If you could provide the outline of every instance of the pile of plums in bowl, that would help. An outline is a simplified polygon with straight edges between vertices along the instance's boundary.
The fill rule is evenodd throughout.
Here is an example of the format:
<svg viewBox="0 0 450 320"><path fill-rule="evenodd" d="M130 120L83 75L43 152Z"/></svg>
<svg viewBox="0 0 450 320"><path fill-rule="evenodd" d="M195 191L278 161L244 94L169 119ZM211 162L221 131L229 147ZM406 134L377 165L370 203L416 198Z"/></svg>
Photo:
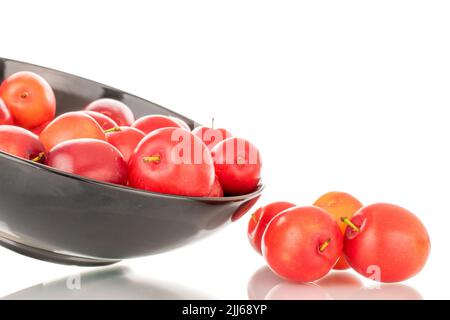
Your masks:
<svg viewBox="0 0 450 320"><path fill-rule="evenodd" d="M194 197L219 197L244 195L255 191L260 183L261 159L258 149L252 144L244 139L232 137L228 130L198 127L191 131L189 126L181 119L162 115L149 115L136 119L130 108L118 100L103 98L91 102L83 110L64 113L56 117L56 101L54 92L45 79L33 72L18 72L11 75L2 82L0 88L0 150L7 153L69 173L104 182L160 193Z"/></svg>

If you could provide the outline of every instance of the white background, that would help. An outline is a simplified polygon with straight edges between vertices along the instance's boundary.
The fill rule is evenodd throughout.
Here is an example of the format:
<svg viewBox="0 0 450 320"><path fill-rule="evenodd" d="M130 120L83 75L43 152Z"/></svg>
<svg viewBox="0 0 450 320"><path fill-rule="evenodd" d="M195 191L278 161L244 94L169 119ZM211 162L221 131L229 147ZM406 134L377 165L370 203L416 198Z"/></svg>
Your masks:
<svg viewBox="0 0 450 320"><path fill-rule="evenodd" d="M131 92L205 123L214 116L218 125L254 142L260 149L264 158L264 178L267 188L259 205L276 200L287 200L302 205L309 205L321 194L333 190L348 191L367 204L381 201L396 203L409 209L420 217L428 229L432 240L431 256L423 272L406 283L407 287L389 287L369 297L407 297L413 291L425 298L450 298L448 287L449 241L450 117L450 3L443 1L161 1L108 1L9 1L1 4L0 56L34 63L80 75ZM111 294L116 283L124 280L130 288L119 294L135 294L141 290L153 293L142 297L158 297L158 287L168 281L183 298L193 297L191 289L212 298L247 298L247 282L265 262L248 245L246 237L247 216L216 235L193 245L165 254L123 262L131 274L120 280L96 287L97 296ZM54 265L23 257L0 248L0 297L36 284L52 281L87 269ZM315 287L310 293L305 287L280 284L272 295L286 297L314 297ZM62 292L62 297L83 297L83 290L75 292ZM39 298L40 290L34 290L31 295ZM135 277L142 277L147 280L128 280ZM179 286L191 288L184 292Z"/></svg>

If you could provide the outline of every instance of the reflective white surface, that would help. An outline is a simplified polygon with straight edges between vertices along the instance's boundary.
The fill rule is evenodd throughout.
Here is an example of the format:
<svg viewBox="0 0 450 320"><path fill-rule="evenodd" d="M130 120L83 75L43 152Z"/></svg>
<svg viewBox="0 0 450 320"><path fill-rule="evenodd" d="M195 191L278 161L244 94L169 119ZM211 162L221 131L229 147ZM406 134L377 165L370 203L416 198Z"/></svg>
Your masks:
<svg viewBox="0 0 450 320"><path fill-rule="evenodd" d="M253 275L248 284L248 295L250 300L263 300L261 299L273 300L375 300L381 299L388 300L419 300L423 299L420 293L415 289L407 285L401 284L373 284L369 286L364 286L363 282L356 275L350 271L337 271L329 274L315 283L301 284L290 283L280 279L272 273L268 267L262 267Z"/></svg>
<svg viewBox="0 0 450 320"><path fill-rule="evenodd" d="M72 273L58 279L28 287L6 295L2 298L7 300L14 299L22 300L35 299L43 300L54 299L94 300L99 299L207 299L221 298L220 296L210 295L193 288L178 284L151 278L142 275L123 265L98 268L91 270L84 270L80 273ZM247 290L248 300L347 300L351 299L376 300L380 299L395 300L419 300L424 299L417 290L407 285L401 284L373 284L369 286L364 286L363 282L350 271L333 272L315 283L298 284L285 281L274 275L266 265L256 271L248 281Z"/></svg>
<svg viewBox="0 0 450 320"><path fill-rule="evenodd" d="M230 0L224 3L207 0L118 2L106 0L78 2L16 0L2 3L2 31L0 55L77 74L136 94L186 115L202 123L208 123L214 115L216 126L228 128L233 134L250 140L261 149L264 165L264 180L267 187L259 204L280 200L309 205L325 192L339 190L351 193L365 204L382 201L401 205L418 215L429 231L432 244L431 256L424 270L416 277L402 284L383 286L378 290L364 289L375 285L369 280L360 278L340 281L326 278L313 285L293 285L273 279L259 280L249 288L249 282L265 261L252 250L246 239L247 216L204 241L166 254L123 262L145 287L160 288L161 283L197 290L211 298L230 299L247 299L249 293L260 298L414 298L435 299L450 298L448 268L450 264L449 236L450 126L450 41L450 3L446 1L401 1L382 0L374 2L352 1L248 1ZM6 296L42 283L52 283L73 274L90 271L82 268L59 266L29 259L0 248L0 296ZM132 293L141 292L142 288L127 284ZM112 293L92 290L99 298ZM106 278L100 287L110 288Z"/></svg>
<svg viewBox="0 0 450 320"><path fill-rule="evenodd" d="M101 268L97 270L74 274L69 275L60 279L47 283L43 283L19 291L4 297L7 300L20 300L37 299L44 300L59 299L66 300L124 299L140 300L145 299L208 299L208 296L182 286L141 277L133 273L129 268L121 266Z"/></svg>
<svg viewBox="0 0 450 320"><path fill-rule="evenodd" d="M412 280L402 284L378 284L358 276L352 271L336 271L313 283L299 284L287 282L273 274L268 267L263 265L263 260L246 245L242 251L249 255L247 260L237 249L233 254L232 250L222 247L224 253L230 254L228 260L219 255L205 253L215 251L209 246L215 243L217 249L223 239L229 236L225 231L216 237L168 254L123 262L115 266L96 268L86 268L61 266L26 258L4 249L0 249L0 256L3 262L3 271L0 275L0 295L5 299L239 299L262 300L311 300L384 299L393 300L397 299L416 300L424 299L420 291L411 285ZM256 266L253 271L250 267L251 263Z"/></svg>

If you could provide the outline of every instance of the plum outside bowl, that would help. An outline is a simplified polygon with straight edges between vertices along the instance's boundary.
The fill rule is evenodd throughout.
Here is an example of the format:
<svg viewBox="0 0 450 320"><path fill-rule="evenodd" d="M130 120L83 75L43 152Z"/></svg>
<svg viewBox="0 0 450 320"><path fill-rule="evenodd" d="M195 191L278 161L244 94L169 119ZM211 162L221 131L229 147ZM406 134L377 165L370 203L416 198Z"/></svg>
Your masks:
<svg viewBox="0 0 450 320"><path fill-rule="evenodd" d="M12 156L0 151L0 245L27 256L56 263L89 266L107 265L125 259L161 253L184 245L214 232L247 212L258 199L263 189L262 185L254 192L243 196L219 198L198 198L159 194L101 182L62 172L46 166ZM56 96L58 114L82 109L91 101L105 97L120 100L130 107L137 117L149 114L162 114L181 118L192 128L199 124L189 119L161 106L116 89L66 73L22 62L0 58L0 81L17 71L32 71L44 77L51 84Z"/></svg>

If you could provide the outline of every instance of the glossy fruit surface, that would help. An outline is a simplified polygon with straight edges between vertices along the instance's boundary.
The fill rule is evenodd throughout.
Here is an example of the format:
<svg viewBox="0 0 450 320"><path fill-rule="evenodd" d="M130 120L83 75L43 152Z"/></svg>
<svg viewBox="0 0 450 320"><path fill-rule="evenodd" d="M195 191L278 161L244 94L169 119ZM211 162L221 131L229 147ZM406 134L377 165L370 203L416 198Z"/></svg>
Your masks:
<svg viewBox="0 0 450 320"><path fill-rule="evenodd" d="M47 157L46 164L57 169L89 178L100 181L118 184L125 185L127 181L127 166L121 154L116 148L104 141L93 139L76 139L61 143L54 147L49 153Z"/></svg>
<svg viewBox="0 0 450 320"><path fill-rule="evenodd" d="M218 143L211 152L214 162L217 177L226 195L241 195L249 193L256 189L261 179L261 168L262 166L260 153L254 145L244 139L236 138L229 138Z"/></svg>
<svg viewBox="0 0 450 320"><path fill-rule="evenodd" d="M334 218L336 222L339 226L344 235L347 225L341 219L346 217L350 218L363 206L361 202L350 194L343 192L334 191L325 194L315 201L314 206L320 207L326 211ZM350 267L343 256L342 256L333 268L333 269L338 270L344 270Z"/></svg>
<svg viewBox="0 0 450 320"><path fill-rule="evenodd" d="M24 159L30 160L34 159L44 152L44 148L42 144L36 135L29 131L20 127L8 125L0 125L0 150L7 153L11 154Z"/></svg>
<svg viewBox="0 0 450 320"><path fill-rule="evenodd" d="M214 181L213 186L208 196L209 197L223 197L224 195L223 190L217 177L215 177Z"/></svg>
<svg viewBox="0 0 450 320"><path fill-rule="evenodd" d="M129 162L129 185L136 188L162 193L189 196L204 197L208 196L213 186L214 178L214 168L211 157L206 147L201 140L190 132L179 128L163 128L148 134L138 145Z"/></svg>
<svg viewBox="0 0 450 320"><path fill-rule="evenodd" d="M106 132L106 140L120 151L123 156L127 164L131 156L139 142L145 137L144 133L137 129L132 127L126 127L116 127L109 130L109 132Z"/></svg>
<svg viewBox="0 0 450 320"><path fill-rule="evenodd" d="M0 96L9 109L14 119L14 123L27 129L31 129L38 126L47 121L51 120L55 117L56 103L54 92L45 79L38 75L31 72L24 71L15 73L3 81L0 87Z"/></svg>
<svg viewBox="0 0 450 320"><path fill-rule="evenodd" d="M158 129L171 127L174 128L179 128L184 129L182 124L172 118L166 116L160 115L149 115L140 118L136 120L132 126L140 130L146 134L148 134Z"/></svg>
<svg viewBox="0 0 450 320"><path fill-rule="evenodd" d="M13 117L12 116L9 110L6 105L0 97L0 125L13 125L14 123Z"/></svg>
<svg viewBox="0 0 450 320"><path fill-rule="evenodd" d="M335 264L337 260L342 253L343 243L343 236L338 226L328 213L317 207L296 207L290 208L275 216L269 224L263 236L262 247L263 254L269 266L276 274L285 279L297 282L308 282L318 280L327 274Z"/></svg>
<svg viewBox="0 0 450 320"><path fill-rule="evenodd" d="M48 121L32 129L30 129L30 131L39 136L40 134L47 126L51 121Z"/></svg>
<svg viewBox="0 0 450 320"><path fill-rule="evenodd" d="M419 219L409 211L396 205L383 203L378 203L364 207L350 220L354 227L347 226L345 237L345 246L344 253L348 262L352 268L362 275L376 281L387 282L398 282L403 281L417 274L425 266L430 250L430 240L426 229Z"/></svg>
<svg viewBox="0 0 450 320"><path fill-rule="evenodd" d="M171 116L168 117L173 120L179 124L182 128L188 131L191 131L191 129L187 123L183 120L179 118Z"/></svg>
<svg viewBox="0 0 450 320"><path fill-rule="evenodd" d="M90 116L83 112L68 112L57 117L49 124L46 127L40 134L40 139L47 151L49 151L55 146L60 143L68 140L84 138L89 138L101 140L106 140L103 130L97 122Z"/></svg>
<svg viewBox="0 0 450 320"><path fill-rule="evenodd" d="M119 126L131 126L135 120L134 114L128 106L121 102L117 100L107 98L104 98L93 101L84 109L88 111L93 111L101 113L110 118Z"/></svg>
<svg viewBox="0 0 450 320"><path fill-rule="evenodd" d="M115 127L118 127L118 124L113 120L109 117L101 113L93 111L84 110L83 112L87 114L93 118L100 126L103 130L108 130Z"/></svg>
<svg viewBox="0 0 450 320"><path fill-rule="evenodd" d="M195 128L192 132L200 138L207 146L211 151L219 142L232 137L231 133L225 129L219 128L215 129L202 126Z"/></svg>
<svg viewBox="0 0 450 320"><path fill-rule="evenodd" d="M295 206L296 205L288 202L274 202L265 206L258 208L254 214L250 218L248 226L248 233L247 231L248 238L253 248L260 254L262 254L261 247L261 243L263 235L267 227L271 220L278 214L287 209Z"/></svg>

